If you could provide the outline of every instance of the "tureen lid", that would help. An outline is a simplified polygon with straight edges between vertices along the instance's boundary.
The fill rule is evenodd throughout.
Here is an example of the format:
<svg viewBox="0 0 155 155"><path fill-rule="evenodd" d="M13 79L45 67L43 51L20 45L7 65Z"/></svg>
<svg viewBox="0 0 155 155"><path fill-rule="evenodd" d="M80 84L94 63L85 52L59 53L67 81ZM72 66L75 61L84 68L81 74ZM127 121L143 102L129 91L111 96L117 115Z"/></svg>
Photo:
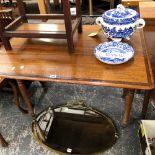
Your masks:
<svg viewBox="0 0 155 155"><path fill-rule="evenodd" d="M128 24L133 23L139 18L139 14L134 10L133 9L125 8L123 5L119 4L116 9L111 9L105 12L102 16L103 20L105 23L114 24Z"/></svg>

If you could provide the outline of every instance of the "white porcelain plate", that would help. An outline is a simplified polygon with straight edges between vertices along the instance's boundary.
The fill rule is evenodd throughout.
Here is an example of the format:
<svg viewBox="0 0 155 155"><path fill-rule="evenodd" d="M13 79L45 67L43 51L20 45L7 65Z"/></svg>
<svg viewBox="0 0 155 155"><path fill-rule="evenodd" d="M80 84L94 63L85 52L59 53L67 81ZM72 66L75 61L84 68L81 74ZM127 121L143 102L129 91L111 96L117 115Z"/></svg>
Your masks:
<svg viewBox="0 0 155 155"><path fill-rule="evenodd" d="M110 42L105 42L101 44L100 44L94 49L94 53L97 59L101 61L102 62L109 64L119 64L124 63L131 59L133 57L134 53L134 51L132 47L126 43L112 41Z"/></svg>

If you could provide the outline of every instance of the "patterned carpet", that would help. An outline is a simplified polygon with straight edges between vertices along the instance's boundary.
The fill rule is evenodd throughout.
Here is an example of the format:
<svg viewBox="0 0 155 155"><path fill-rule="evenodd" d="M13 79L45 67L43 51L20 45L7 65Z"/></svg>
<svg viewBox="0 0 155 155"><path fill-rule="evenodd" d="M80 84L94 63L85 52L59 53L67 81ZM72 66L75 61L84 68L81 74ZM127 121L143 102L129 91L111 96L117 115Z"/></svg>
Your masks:
<svg viewBox="0 0 155 155"><path fill-rule="evenodd" d="M136 94L135 96L129 124L125 129L120 126L120 121L122 118L124 103L124 101L121 97L122 93L121 89L106 87L101 87L82 85L69 84L59 83L48 83L48 88L46 93L39 82L33 82L29 89L30 96L32 101L35 105L36 114L41 111L45 108L52 105L58 105L70 102L81 100L85 100L87 104L105 113L111 117L114 121L117 127L119 133L119 137L115 145L110 149L104 152L98 153L96 154L101 155L137 155L141 154L141 150L138 136L139 124L142 101L142 94ZM12 93L4 92L0 92L0 117L1 131L4 136L9 143L9 148L0 148L0 155L54 155L57 153L48 150L39 145L34 139L32 135L31 126L32 118L28 115L22 114L16 107L13 103L13 97ZM147 118L151 119L155 119L155 110L149 105L148 115Z"/></svg>

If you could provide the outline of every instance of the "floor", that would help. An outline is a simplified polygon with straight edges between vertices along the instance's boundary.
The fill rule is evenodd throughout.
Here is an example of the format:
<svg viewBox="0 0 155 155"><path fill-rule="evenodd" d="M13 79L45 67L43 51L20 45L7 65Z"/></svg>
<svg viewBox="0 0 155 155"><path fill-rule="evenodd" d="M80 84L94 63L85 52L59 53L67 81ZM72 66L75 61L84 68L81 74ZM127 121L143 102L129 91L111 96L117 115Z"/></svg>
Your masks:
<svg viewBox="0 0 155 155"><path fill-rule="evenodd" d="M143 94L136 94L134 100L133 106L129 123L125 129L120 126L120 121L122 118L123 113L124 101L121 97L122 93L122 90L117 88L103 87L70 84L58 83L48 83L47 91L45 92L43 88L39 82L33 82L29 89L30 96L32 101L35 105L35 109L36 113L40 112L40 111L49 106L58 105L66 103L70 103L75 102L80 100L84 100L88 105L93 107L105 113L112 118L117 127L119 133L119 137L116 143L108 150L104 152L96 153L98 155L141 155L141 150L138 134L139 129L140 115L143 98ZM48 149L44 148L35 141L32 135L31 127L32 119L29 115L22 114L16 107L13 102L13 96L11 92L0 92L0 117L1 131L4 136L9 144L9 148L0 148L0 155L53 155L58 154L53 151L49 151ZM150 104L149 106L147 119L155 119L155 108L154 110Z"/></svg>

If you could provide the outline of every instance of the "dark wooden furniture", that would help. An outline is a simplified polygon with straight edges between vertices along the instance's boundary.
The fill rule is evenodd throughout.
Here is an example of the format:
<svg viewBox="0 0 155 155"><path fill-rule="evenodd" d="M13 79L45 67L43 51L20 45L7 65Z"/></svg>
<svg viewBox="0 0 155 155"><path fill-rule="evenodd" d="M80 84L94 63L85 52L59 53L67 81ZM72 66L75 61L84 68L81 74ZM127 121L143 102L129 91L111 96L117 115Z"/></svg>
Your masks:
<svg viewBox="0 0 155 155"><path fill-rule="evenodd" d="M0 27L4 27L3 28L11 23L13 20L12 10L10 9L6 9L8 10L0 10ZM0 43L2 41L0 37Z"/></svg>
<svg viewBox="0 0 155 155"><path fill-rule="evenodd" d="M127 62L123 64L119 65L111 65L105 64L101 62L96 59L93 53L93 49L100 43L107 41L106 37L102 33L97 37L93 38L88 36L92 31L96 31L100 28L97 26L83 26L84 32L81 34L76 33L75 38L75 42L76 52L71 54L68 53L68 49L66 46L65 40L60 40L56 42L55 40L44 40L44 44L41 39L33 39L19 38L14 38L10 41L14 47L12 51L6 52L4 46L0 50L0 76L19 80L22 87L22 80L36 80L40 81L63 82L81 84L93 85L102 86L108 86L127 89L127 94L125 98L125 103L124 114L122 124L124 127L127 123L129 118L129 114L131 109L135 89L140 89L149 90L153 88L154 84L151 67L146 46L144 40L143 31L138 31L138 29L128 42L135 50L134 58ZM32 111L31 107L28 111Z"/></svg>
<svg viewBox="0 0 155 155"><path fill-rule="evenodd" d="M0 145L3 147L7 147L8 145L8 144L1 134L0 132Z"/></svg>
<svg viewBox="0 0 155 155"><path fill-rule="evenodd" d="M17 106L19 110L23 113L28 113L28 111L24 109L20 106L19 98L20 92L22 96L23 93L19 91L15 80L7 79L0 77L0 89L2 89L7 85L9 85L10 86L14 96L16 106ZM3 147L7 147L8 145L8 144L5 140L1 134L0 132L0 145ZM24 84L24 82L22 86L26 86ZM29 102L31 105L30 106L32 105L30 101ZM27 101L24 103L28 103ZM25 99L23 96L24 100L25 100Z"/></svg>
<svg viewBox="0 0 155 155"><path fill-rule="evenodd" d="M28 113L28 111L24 109L20 106L19 96L23 94L22 93L20 90L22 89L19 89L17 85L18 81L19 80L15 81L17 80L5 79L1 77L0 78L0 89L4 89L2 88L6 87L6 89L12 90L14 97L16 106L17 106L19 110L23 113Z"/></svg>
<svg viewBox="0 0 155 155"><path fill-rule="evenodd" d="M13 20L12 10L10 9L6 10L0 10L0 21L1 25L5 27L6 26L12 22Z"/></svg>
<svg viewBox="0 0 155 155"><path fill-rule="evenodd" d="M8 145L8 144L4 138L3 137L1 133L0 134L0 145L3 147L7 147ZM4 80L4 78L0 77L0 88Z"/></svg>
<svg viewBox="0 0 155 155"><path fill-rule="evenodd" d="M16 80L10 80L0 77L0 86L1 90L4 86L8 85L10 86L12 90L14 95L15 103L20 111L24 113L28 113L28 111L24 109L20 106L19 98L20 92L26 102L24 103L29 103L29 106L28 104L29 109L32 108L32 105L29 99L28 97L28 100L25 96L24 97L22 92L23 88L24 87L25 87L24 83L23 82L22 89L20 87L21 87L20 85L20 81L18 82L18 80L16 84ZM13 19L12 12L12 10L10 9L8 10L0 10L0 25L2 25L4 27L11 23ZM8 146L8 144L0 133L0 145L4 147ZM17 83L18 83L19 87L19 88L21 92L18 91Z"/></svg>
<svg viewBox="0 0 155 155"><path fill-rule="evenodd" d="M150 2L154 0L121 0L121 4L127 7L134 7L132 6L136 7L136 8L139 12L139 3L144 2ZM147 4L146 5L147 7Z"/></svg>
<svg viewBox="0 0 155 155"><path fill-rule="evenodd" d="M12 48L10 43L9 40L10 37L29 38L48 38L63 39L67 39L67 43L69 51L72 52L74 51L73 35L78 28L78 32L81 33L82 31L82 20L81 13L80 0L76 0L76 15L72 16L71 17L70 9L70 5L69 0L62 0L63 10L63 14L47 14L49 15L43 14L26 14L25 8L23 3L22 0L17 0L17 4L19 9L20 16L17 18L11 23L8 26L4 27L1 24L0 27L0 36L3 42L4 46L6 50L11 50ZM52 19L57 19L64 20L64 30L62 31L57 31L57 29L53 29L54 26L55 28L55 25L49 24L45 24L45 25L44 29L28 29L20 30L20 27L24 26L25 24L29 27L31 27L32 23L31 25L28 21L30 19L34 19L32 20L41 19L45 20ZM47 25L47 29L46 26L46 25Z"/></svg>
<svg viewBox="0 0 155 155"><path fill-rule="evenodd" d="M24 112L22 113L27 113L27 111L25 109L21 108L19 101L19 95L17 85L16 83L18 83L21 95L23 96L24 100L27 100L23 94L22 91L23 88L21 90L20 86L20 82L19 81L15 81L2 78L1 77L0 86L2 87L6 85L7 84L9 84L11 87L13 91L15 99L15 102L20 111ZM6 10L0 10L0 26L4 27L3 28L10 24L13 20L14 19L12 14L12 10L10 9ZM32 108L32 106L30 105L27 106L30 108ZM26 103L30 103L30 101L28 102L24 102ZM22 85L22 87L24 87L26 86Z"/></svg>
<svg viewBox="0 0 155 155"><path fill-rule="evenodd" d="M139 5L140 17L146 20L146 26L144 28L144 32L147 45L150 56L151 66L152 64L153 76L155 80L155 2L151 1L153 2L140 2ZM153 89L154 90L146 91L145 92L143 107L142 117L145 118L149 102L151 97L153 98L151 99L155 98L155 90Z"/></svg>
<svg viewBox="0 0 155 155"><path fill-rule="evenodd" d="M150 19L148 20L153 19L155 18L155 11L154 10L155 6L155 2L153 0L152 2L148 1L146 2L139 2L139 6L140 16L145 19Z"/></svg>
<svg viewBox="0 0 155 155"><path fill-rule="evenodd" d="M154 19L154 23L151 18L150 22L148 19L148 22L145 24L148 26L145 26L144 31L146 41L148 49L150 55L150 59L152 67L153 74L154 80L155 78L155 21ZM153 90L145 91L143 106L142 115L143 120L146 116L147 110L148 109L148 105L150 102L151 97L154 102L155 100L155 89L151 89ZM151 23L153 22L153 26Z"/></svg>

